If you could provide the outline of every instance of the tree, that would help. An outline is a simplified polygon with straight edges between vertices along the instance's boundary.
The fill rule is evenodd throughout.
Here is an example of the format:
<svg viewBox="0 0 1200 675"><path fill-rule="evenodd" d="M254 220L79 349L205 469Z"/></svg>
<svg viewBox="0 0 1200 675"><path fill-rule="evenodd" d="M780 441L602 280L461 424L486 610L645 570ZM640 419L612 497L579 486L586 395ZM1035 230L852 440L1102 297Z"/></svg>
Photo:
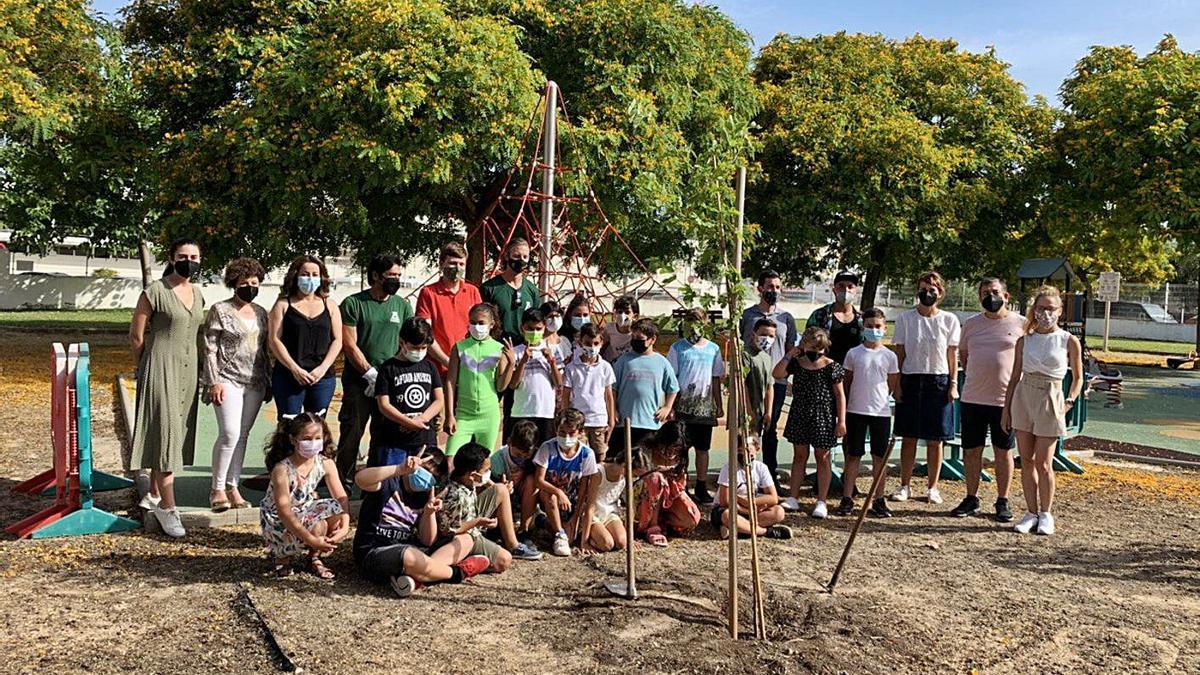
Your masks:
<svg viewBox="0 0 1200 675"><path fill-rule="evenodd" d="M1029 181L1022 179L1023 165L1037 154L1036 138L1050 126L1054 114L1041 99L1030 104L1022 88L992 51L980 54L960 50L954 40L935 40L916 36L899 42L877 35L839 34L806 38L779 36L762 50L753 74L762 88L763 110L758 119L762 175L748 199L751 218L762 226L752 261L801 278L835 267L858 267L866 272L862 305L870 306L881 278L910 279L922 268L940 265L953 274L1003 273L1018 221L1030 217Z"/></svg>

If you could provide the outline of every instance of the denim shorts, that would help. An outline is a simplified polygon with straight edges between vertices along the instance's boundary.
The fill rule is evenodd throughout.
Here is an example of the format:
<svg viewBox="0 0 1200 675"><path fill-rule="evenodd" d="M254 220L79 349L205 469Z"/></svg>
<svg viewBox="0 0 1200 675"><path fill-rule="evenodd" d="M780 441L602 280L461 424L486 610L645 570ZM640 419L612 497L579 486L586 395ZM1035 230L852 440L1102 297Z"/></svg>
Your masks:
<svg viewBox="0 0 1200 675"><path fill-rule="evenodd" d="M902 374L900 380L901 400L896 403L894 429L896 437L940 441L954 439L953 404L948 398L949 386L949 374Z"/></svg>

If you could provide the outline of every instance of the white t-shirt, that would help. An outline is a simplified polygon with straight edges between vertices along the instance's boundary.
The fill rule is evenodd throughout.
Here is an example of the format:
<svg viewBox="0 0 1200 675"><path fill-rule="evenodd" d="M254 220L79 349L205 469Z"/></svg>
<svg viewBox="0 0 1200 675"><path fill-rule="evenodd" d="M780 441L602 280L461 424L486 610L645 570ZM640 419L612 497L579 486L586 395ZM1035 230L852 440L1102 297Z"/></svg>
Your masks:
<svg viewBox="0 0 1200 675"><path fill-rule="evenodd" d="M899 373L898 357L890 349L881 345L872 350L864 345L858 345L848 352L843 365L844 369L853 373L847 400L847 412L855 414L876 417L889 417L891 412L888 400L888 375Z"/></svg>
<svg viewBox="0 0 1200 675"><path fill-rule="evenodd" d="M570 398L569 405L584 414L586 427L605 427L609 424L605 393L606 389L615 385L615 375L611 364L602 359L593 364L584 363L581 359L574 359L567 367L565 373L564 386L570 389Z"/></svg>
<svg viewBox="0 0 1200 675"><path fill-rule="evenodd" d="M756 496L764 493L767 486L773 485L773 481L769 470L763 462L755 460L752 465L752 470L756 491ZM744 467L739 467L737 471L737 495L747 496L746 475ZM728 462L723 462L718 479L718 485L727 487L729 483L728 473L729 469Z"/></svg>
<svg viewBox="0 0 1200 675"><path fill-rule="evenodd" d="M896 319L893 340L893 344L905 346L905 357L902 367L903 374L949 374L949 366L946 356L946 351L949 346L958 346L961 332L961 327L957 316L951 312L939 310L937 314L930 317L922 316L915 307L900 314Z"/></svg>
<svg viewBox="0 0 1200 675"><path fill-rule="evenodd" d="M512 415L516 418L555 418L556 394L550 374L549 364L544 355L542 348L536 348L525 368L521 384L515 389ZM517 345L514 350L518 363L528 346Z"/></svg>

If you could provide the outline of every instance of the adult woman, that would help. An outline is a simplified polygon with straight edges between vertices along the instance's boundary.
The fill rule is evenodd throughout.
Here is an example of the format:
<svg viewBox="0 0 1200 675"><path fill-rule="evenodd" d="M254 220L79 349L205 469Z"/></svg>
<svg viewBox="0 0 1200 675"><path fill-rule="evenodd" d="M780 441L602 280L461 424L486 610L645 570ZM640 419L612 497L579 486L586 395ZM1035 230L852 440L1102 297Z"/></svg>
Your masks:
<svg viewBox="0 0 1200 675"><path fill-rule="evenodd" d="M239 258L227 264L223 283L234 292L230 299L216 303L209 311L204 329L206 351L202 379L205 402L213 404L218 430L212 454L212 483L210 505L213 511L221 512L231 508L249 508L250 504L237 492L249 431L253 427L270 386L269 361L267 346L268 321L266 310L254 302L266 271L258 261L250 258Z"/></svg>
<svg viewBox="0 0 1200 675"><path fill-rule="evenodd" d="M336 375L332 367L342 347L342 322L338 305L329 296L329 277L323 262L315 256L303 255L294 260L286 273L280 293L268 316L270 350L276 361L272 376L272 390L280 420L291 419L303 412L312 412L324 418L336 387Z"/></svg>
<svg viewBox="0 0 1200 675"><path fill-rule="evenodd" d="M193 462L196 424L198 373L197 337L203 316L204 301L201 292L189 281L200 269L200 249L193 239L183 238L173 241L168 250L168 270L162 279L151 283L139 297L131 324L129 337L137 370L137 388L131 469L151 469L151 491L142 502L155 516L165 533L174 538L186 535L179 517L173 487L174 473Z"/></svg>
<svg viewBox="0 0 1200 675"><path fill-rule="evenodd" d="M1001 423L1004 428L1015 430L1023 469L1021 473L1027 512L1014 527L1017 532L1027 534L1036 526L1038 534L1051 535L1055 530L1055 522L1051 512L1055 488L1055 478L1052 461L1058 438L1065 434L1065 414L1075 405L1083 384L1081 346L1078 339L1057 326L1063 305L1059 291L1051 286L1042 286L1037 292L1025 322L1025 335L1017 341L1012 374L1007 389ZM1071 390L1064 400L1062 382L1069 365L1072 375Z"/></svg>
<svg viewBox="0 0 1200 675"><path fill-rule="evenodd" d="M928 486L927 501L932 504L943 503L937 485L941 466L943 442L954 437L953 402L957 397L957 352L961 331L959 320L953 313L940 311L937 306L945 296L945 283L940 273L929 271L918 278L918 306L897 316L893 340L901 372L900 387L895 396L895 435L902 437L901 456L901 488L891 499L904 502L910 495L910 483L914 467L917 440L925 440L928 469Z"/></svg>

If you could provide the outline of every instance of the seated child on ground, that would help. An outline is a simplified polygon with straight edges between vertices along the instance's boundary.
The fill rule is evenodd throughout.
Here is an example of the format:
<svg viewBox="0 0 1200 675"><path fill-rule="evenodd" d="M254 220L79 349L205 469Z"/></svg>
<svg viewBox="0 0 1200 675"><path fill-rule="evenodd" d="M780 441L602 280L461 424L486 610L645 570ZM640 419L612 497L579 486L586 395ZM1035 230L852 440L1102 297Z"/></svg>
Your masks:
<svg viewBox="0 0 1200 675"><path fill-rule="evenodd" d="M514 517L519 515L519 519L515 524L518 539L533 551L537 550L529 537L530 532L537 508L537 489L533 457L538 447L537 442L538 429L536 424L528 420L519 420L514 425L507 444L492 454L490 458L492 480L497 483L507 484L514 499L514 505L519 505L519 511L514 508Z"/></svg>
<svg viewBox="0 0 1200 675"><path fill-rule="evenodd" d="M700 511L686 491L686 470L687 458L683 425L677 421L668 421L656 432L642 440L642 446L648 456L649 464L647 472L635 487L636 521L635 531L655 546L667 546L666 530L677 536L689 532L697 526L702 518ZM623 453L623 440L618 444Z"/></svg>
<svg viewBox="0 0 1200 675"><path fill-rule="evenodd" d="M736 485L737 489L737 514L736 522L739 535L749 535L751 526L748 516L752 503L757 515L757 535L777 539L790 539L792 535L790 528L781 524L786 517L769 470L764 463L757 459L758 437L751 437L744 442L737 455ZM718 500L712 511L712 524L719 529L722 538L729 537L729 467L727 461L722 467L718 480ZM754 499L749 499L747 480L747 458L750 462L750 471L754 486Z"/></svg>
<svg viewBox="0 0 1200 675"><path fill-rule="evenodd" d="M504 572L511 564L514 557L530 560L540 559L542 554L517 540L513 521L511 495L508 485L491 482L490 450L472 441L461 447L456 455L442 499L442 505L437 514L438 533L441 538L452 538L464 533L470 535L472 540L471 555L486 555L490 563L489 570L496 573ZM503 547L485 536L485 532L497 528Z"/></svg>
<svg viewBox="0 0 1200 675"><path fill-rule="evenodd" d="M554 535L552 554L559 556L570 556L570 544L577 541L585 542L590 539L593 501L598 484L599 468L593 451L581 441L584 429L584 416L579 410L568 408L558 415L557 436L543 443L534 459L540 500Z"/></svg>
<svg viewBox="0 0 1200 675"><path fill-rule="evenodd" d="M340 481L334 460L335 448L329 429L322 418L312 413L303 413L292 419L284 421L272 437L267 447L266 466L270 474L270 484L261 505L261 533L268 551L274 561L276 576L289 576L292 572L292 557L306 550L308 557L308 569L321 579L330 580L336 575L323 564L320 555L332 552L349 533L348 499ZM318 499L317 487L323 478L331 495L331 499Z"/></svg>
<svg viewBox="0 0 1200 675"><path fill-rule="evenodd" d="M626 528L623 518L621 504L626 494L625 458L623 451L620 456L610 455L601 466L592 517L592 525L589 539L580 546L581 553L604 552L623 549L627 543ZM632 454L632 468L635 480L644 473L648 462L640 448L635 448Z"/></svg>

